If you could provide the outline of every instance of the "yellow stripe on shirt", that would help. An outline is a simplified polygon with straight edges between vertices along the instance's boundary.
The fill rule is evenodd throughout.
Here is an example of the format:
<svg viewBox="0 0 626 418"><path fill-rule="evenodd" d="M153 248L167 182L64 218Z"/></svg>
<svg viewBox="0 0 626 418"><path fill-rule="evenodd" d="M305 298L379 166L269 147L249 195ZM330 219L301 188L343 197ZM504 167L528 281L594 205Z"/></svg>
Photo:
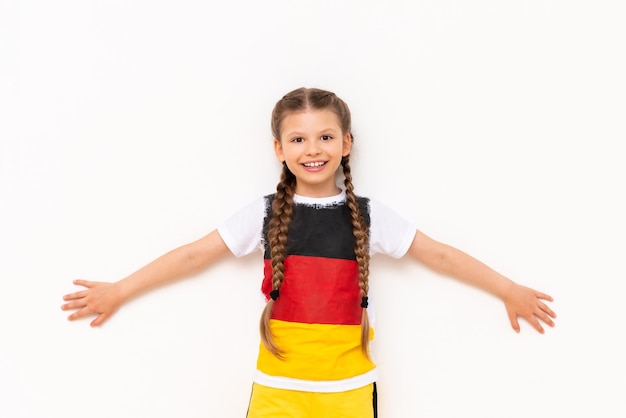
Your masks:
<svg viewBox="0 0 626 418"><path fill-rule="evenodd" d="M257 365L258 370L270 376L277 376L314 381L347 379L366 373L374 369L376 365L363 353L360 343L361 325L310 324L290 322L278 320L270 320L270 327L276 344L284 353L282 358L278 358L272 354L261 344ZM374 331L370 329L370 339L373 339Z"/></svg>

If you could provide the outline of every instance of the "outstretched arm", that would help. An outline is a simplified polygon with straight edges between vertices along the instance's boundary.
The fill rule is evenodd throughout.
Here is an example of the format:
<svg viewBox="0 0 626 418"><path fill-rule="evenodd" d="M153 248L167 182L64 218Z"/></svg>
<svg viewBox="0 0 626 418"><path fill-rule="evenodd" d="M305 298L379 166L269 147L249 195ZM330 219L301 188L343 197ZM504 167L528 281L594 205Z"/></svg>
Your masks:
<svg viewBox="0 0 626 418"><path fill-rule="evenodd" d="M516 332L520 331L518 316L524 318L540 333L545 332L540 322L541 321L550 326L554 326L553 318L557 316L543 301L553 301L552 297L543 293L520 285L505 277L471 256L451 246L438 242L417 230L408 254L435 271L454 278L487 291L503 300L512 327Z"/></svg>
<svg viewBox="0 0 626 418"><path fill-rule="evenodd" d="M63 299L67 302L62 306L62 310L76 310L67 319L72 320L95 314L96 318L91 322L91 326L98 326L108 319L125 301L147 290L190 275L203 269L229 252L228 248L216 230L198 240L175 249L158 258L124 279L113 283L78 280L73 281L76 285L85 286L85 290L65 295Z"/></svg>

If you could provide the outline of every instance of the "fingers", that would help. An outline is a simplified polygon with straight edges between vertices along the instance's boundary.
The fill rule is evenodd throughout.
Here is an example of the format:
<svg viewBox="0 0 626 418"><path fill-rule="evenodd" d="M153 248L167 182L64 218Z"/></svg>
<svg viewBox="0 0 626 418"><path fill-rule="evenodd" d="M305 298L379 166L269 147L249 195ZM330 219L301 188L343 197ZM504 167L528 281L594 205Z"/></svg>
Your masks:
<svg viewBox="0 0 626 418"><path fill-rule="evenodd" d="M556 313L549 308L545 303L539 302L538 305L542 312L546 315L553 318L556 318Z"/></svg>
<svg viewBox="0 0 626 418"><path fill-rule="evenodd" d="M87 305L88 289L64 295L63 300L69 302L62 305L61 308L63 311L76 309L77 311L68 316L68 320L73 320L81 318L90 314L89 310L87 310ZM93 282L91 282L84 280L74 280L73 283L79 285L89 288L93 286Z"/></svg>
<svg viewBox="0 0 626 418"><path fill-rule="evenodd" d="M539 318L542 321L552 328L555 324L552 318L556 318L556 314L549 308L544 304L540 302L538 311L535 313L535 317Z"/></svg>
<svg viewBox="0 0 626 418"><path fill-rule="evenodd" d="M540 300L537 300L537 308L534 313L534 317L536 318L537 322L540 320L544 323L551 327L556 326L552 318L556 318L556 313L547 305ZM537 297L544 300L553 301L553 298L548 295L541 294Z"/></svg>
<svg viewBox="0 0 626 418"><path fill-rule="evenodd" d="M531 290L531 292L520 298L512 303L507 305L507 312L512 328L519 333L520 329L518 318L521 317L525 320L539 333L544 334L544 324L551 327L556 326L552 318L556 318L556 313L543 301L553 301L552 297L541 292Z"/></svg>
<svg viewBox="0 0 626 418"><path fill-rule="evenodd" d="M107 320L110 315L110 314L105 313L101 313L92 321L90 325L93 327L99 326L100 325L105 321Z"/></svg>
<svg viewBox="0 0 626 418"><path fill-rule="evenodd" d="M90 315L95 313L99 315L92 321L91 326L98 326L107 319L111 314L99 313L88 307L87 304L81 301L75 301L70 303L69 303L62 306L62 310L68 310L75 309L77 310L70 315L66 318L71 321L83 318Z"/></svg>
<svg viewBox="0 0 626 418"><path fill-rule="evenodd" d="M96 315L91 324L92 327L99 326L113 314L117 307L114 297L110 297L110 292L111 284L106 282L95 282L84 280L73 280L74 284L85 287L85 289L70 293L62 297L65 302L60 308L65 311L70 310L76 310L67 317L71 321L92 315Z"/></svg>
<svg viewBox="0 0 626 418"><path fill-rule="evenodd" d="M551 327L554 327L554 321L551 319L556 317L555 313L543 303L538 303L537 308L532 314L523 316L535 330L544 335L545 331L541 323L542 322Z"/></svg>
<svg viewBox="0 0 626 418"><path fill-rule="evenodd" d="M78 279L73 281L73 283L76 285L84 286L85 287L90 288L99 283L100 282L94 282L85 280Z"/></svg>
<svg viewBox="0 0 626 418"><path fill-rule="evenodd" d="M79 319L91 314L91 312L84 306L79 309L78 309L73 313L68 316L67 319L71 321ZM66 308L69 309L77 309L75 308Z"/></svg>
<svg viewBox="0 0 626 418"><path fill-rule="evenodd" d="M510 323L515 332L518 333L520 332L520 326L517 317L518 316L514 313L510 313L510 311L508 315L509 317Z"/></svg>
<svg viewBox="0 0 626 418"><path fill-rule="evenodd" d="M78 319L93 313L92 309L89 309L88 306L86 295L80 297L73 295L68 295L63 299L70 300L70 302L66 303L61 306L61 309L65 311L70 310L76 310L75 312L68 316L68 320L73 320Z"/></svg>
<svg viewBox="0 0 626 418"><path fill-rule="evenodd" d="M551 296L541 292L537 291L535 291L537 298L545 300L552 302L553 300L553 298Z"/></svg>
<svg viewBox="0 0 626 418"><path fill-rule="evenodd" d="M63 299L67 301L70 300L75 300L83 298L87 296L88 292L87 290L83 290L81 291L80 291L64 295ZM74 284L86 287L88 289L92 287L98 283L94 282L83 280L78 279L73 281Z"/></svg>
<svg viewBox="0 0 626 418"><path fill-rule="evenodd" d="M64 310L79 309L83 309L86 305L86 303L81 300L76 300L78 301L73 301L69 303L67 303L61 306L61 309Z"/></svg>
<svg viewBox="0 0 626 418"><path fill-rule="evenodd" d="M63 296L63 299L67 301L81 299L87 296L87 291L78 291L80 292L71 293Z"/></svg>
<svg viewBox="0 0 626 418"><path fill-rule="evenodd" d="M533 315L529 318L526 318L533 328L540 333L544 335L545 331L541 324L537 318L537 317Z"/></svg>
<svg viewBox="0 0 626 418"><path fill-rule="evenodd" d="M73 293L63 296L63 300L70 302L63 304L61 308L63 310L65 310L84 308L87 305L86 300L88 293L87 291L81 291Z"/></svg>

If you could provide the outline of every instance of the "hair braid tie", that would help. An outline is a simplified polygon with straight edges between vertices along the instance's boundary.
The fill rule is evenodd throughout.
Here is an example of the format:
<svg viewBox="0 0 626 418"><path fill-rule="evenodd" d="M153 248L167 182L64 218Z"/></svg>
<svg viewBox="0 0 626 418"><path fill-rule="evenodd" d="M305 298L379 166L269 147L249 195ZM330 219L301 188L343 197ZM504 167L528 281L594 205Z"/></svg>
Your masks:
<svg viewBox="0 0 626 418"><path fill-rule="evenodd" d="M363 296L362 299L361 304L360 306L365 309L366 308L368 307L368 298L367 296Z"/></svg>
<svg viewBox="0 0 626 418"><path fill-rule="evenodd" d="M277 289L275 289L271 291L270 294L269 294L272 300L276 301L279 296L279 290Z"/></svg>

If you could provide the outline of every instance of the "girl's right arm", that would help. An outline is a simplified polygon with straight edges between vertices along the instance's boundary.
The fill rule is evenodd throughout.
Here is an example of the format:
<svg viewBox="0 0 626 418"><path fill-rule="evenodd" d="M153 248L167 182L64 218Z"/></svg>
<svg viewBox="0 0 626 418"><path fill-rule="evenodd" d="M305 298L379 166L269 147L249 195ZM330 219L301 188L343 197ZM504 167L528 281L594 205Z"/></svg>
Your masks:
<svg viewBox="0 0 626 418"><path fill-rule="evenodd" d="M150 289L190 275L207 267L212 263L229 253L229 250L216 229L201 239L168 252L124 279L112 283L104 282L94 282L83 280L75 280L74 284L85 287L87 289L66 295L62 298L67 302L62 306L62 310L76 310L67 319L73 320L96 314L96 318L91 322L91 326L99 326L104 322L126 301Z"/></svg>

